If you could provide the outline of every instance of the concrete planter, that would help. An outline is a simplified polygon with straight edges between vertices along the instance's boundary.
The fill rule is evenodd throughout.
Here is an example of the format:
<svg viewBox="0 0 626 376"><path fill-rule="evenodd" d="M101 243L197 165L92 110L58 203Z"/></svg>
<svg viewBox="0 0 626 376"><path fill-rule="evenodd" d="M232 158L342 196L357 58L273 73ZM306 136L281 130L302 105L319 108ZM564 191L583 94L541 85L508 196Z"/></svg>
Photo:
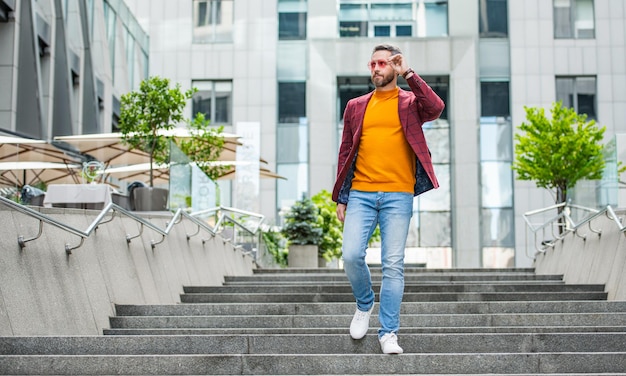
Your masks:
<svg viewBox="0 0 626 376"><path fill-rule="evenodd" d="M318 245L289 245L288 264L289 267L310 268L318 268Z"/></svg>
<svg viewBox="0 0 626 376"><path fill-rule="evenodd" d="M137 187L133 191L133 197L134 209L137 211L166 211L169 191L163 188Z"/></svg>

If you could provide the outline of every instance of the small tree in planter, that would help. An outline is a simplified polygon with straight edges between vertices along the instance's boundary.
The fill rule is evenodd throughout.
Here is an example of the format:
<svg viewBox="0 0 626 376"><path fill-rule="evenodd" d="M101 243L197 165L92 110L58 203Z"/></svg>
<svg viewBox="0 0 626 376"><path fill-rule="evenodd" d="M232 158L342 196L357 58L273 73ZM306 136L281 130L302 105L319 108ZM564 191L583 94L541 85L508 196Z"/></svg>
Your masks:
<svg viewBox="0 0 626 376"><path fill-rule="evenodd" d="M285 223L283 227L282 232L289 242L288 266L292 267L318 267L318 246L322 239L322 229L318 225L319 210L314 204L311 199L307 198L303 194L302 198L294 203L290 210L285 216Z"/></svg>
<svg viewBox="0 0 626 376"><path fill-rule="evenodd" d="M167 206L167 190L154 190L153 164L169 163L169 142L173 137L167 135L166 131L172 130L178 123L188 122L191 138L175 141L193 162L197 162L200 167L210 178L214 179L223 172L224 167L209 165L203 162L217 159L222 151L224 142L221 136L222 128L210 128L203 114L197 114L193 120L188 120L183 117L183 111L187 102L197 90L193 88L183 92L179 83L170 88L170 79L154 76L142 81L138 90L127 93L121 97L120 120L119 124L123 142L133 148L145 151L149 154L150 174L148 195L158 197L156 201L149 199L142 200L135 197L136 210L165 210ZM140 188L133 193L144 193Z"/></svg>
<svg viewBox="0 0 626 376"><path fill-rule="evenodd" d="M122 134L122 140L131 147L145 151L149 154L150 167L150 187L154 187L152 163L167 163L169 155L168 146L169 137L163 135L163 131L172 130L179 122L183 121L183 113L187 100L191 99L194 92L193 88L183 93L178 83L171 89L169 79L153 76L142 81L138 90L122 95L121 102L119 127Z"/></svg>

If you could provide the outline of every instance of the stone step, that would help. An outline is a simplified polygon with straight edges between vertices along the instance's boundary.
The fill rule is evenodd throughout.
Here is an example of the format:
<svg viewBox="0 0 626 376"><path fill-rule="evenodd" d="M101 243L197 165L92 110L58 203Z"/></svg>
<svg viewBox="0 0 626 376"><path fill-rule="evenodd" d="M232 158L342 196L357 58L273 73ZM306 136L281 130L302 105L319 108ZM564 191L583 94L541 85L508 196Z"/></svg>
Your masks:
<svg viewBox="0 0 626 376"><path fill-rule="evenodd" d="M498 373L505 374L528 373L532 374L623 373L626 368L626 352L582 353L559 352L555 353L501 353L452 354L433 354L413 353L394 356L378 354L254 354L150 355L68 355L64 356L32 355L0 355L0 374L79 375L95 374L124 375L156 375L245 374L267 375L338 374L490 374Z"/></svg>
<svg viewBox="0 0 626 376"><path fill-rule="evenodd" d="M492 293L488 292L480 293L448 293L444 292L434 293L409 293L403 295L403 302L450 301L538 301L581 300L605 300L608 294L604 292L511 292ZM240 294L236 293L232 294L181 294L181 303L269 303L292 302L346 302L355 301L352 293L313 293L289 294L260 293Z"/></svg>
<svg viewBox="0 0 626 376"><path fill-rule="evenodd" d="M458 281L462 282L475 281L537 281L562 280L562 275L538 275L531 273L452 273L448 274L438 273L420 273L416 274L405 274L405 283L420 282L427 282L444 281L449 282ZM228 284L241 283L261 283L265 282L282 283L303 283L316 281L323 282L346 282L347 278L344 273L328 274L324 273L318 274L300 274L290 273L285 275L277 274L260 274L248 276L224 276L224 282ZM380 282L383 277L379 274L372 274L372 281Z"/></svg>
<svg viewBox="0 0 626 376"><path fill-rule="evenodd" d="M0 374L99 375L247 374L268 375L316 374L321 375L369 374L526 375L626 375L626 302L608 302L603 285L565 285L560 275L537 276L532 269L478 269L434 270L411 265L407 271L399 340L406 353L398 356L382 355L376 334L378 326L378 302L370 321L370 329L364 339L357 341L350 339L348 327L355 309L354 299L342 269L261 269L246 277L226 277L223 287L182 286L181 303L169 305L115 305L116 316L110 318L110 329L103 329L104 336L0 337ZM380 267L372 266L375 291L380 289Z"/></svg>
<svg viewBox="0 0 626 376"><path fill-rule="evenodd" d="M110 328L264 328L348 328L353 315L265 315L237 316L118 316L110 318ZM525 327L546 326L574 326L591 327L601 323L605 326L623 326L626 332L626 313L586 313L558 314L446 314L432 315L406 314L402 316L402 327L484 327L497 326L512 327L521 326ZM370 327L376 327L378 323L377 309L370 319Z"/></svg>
<svg viewBox="0 0 626 376"><path fill-rule="evenodd" d="M524 284L520 283L496 284L476 283L478 284L405 284L404 293L415 292L569 292L573 291L580 292L604 292L604 285L598 284L566 284L562 283L556 284ZM271 285L255 286L240 286L236 285L224 286L183 286L183 292L188 294L241 293L247 294L254 293L276 293L291 294L314 293L352 293L351 287L347 282L340 285L299 285L301 284L269 286ZM374 290L378 291L380 288L380 284L374 284Z"/></svg>
<svg viewBox="0 0 626 376"><path fill-rule="evenodd" d="M231 315L336 315L350 315L354 313L355 307L355 302L317 303L245 303L207 303L163 305L115 305L116 316L137 316L141 315L152 316ZM518 301L489 301L471 302L403 302L401 308L401 314L452 314L465 313L469 314L492 313L583 313L626 312L626 301L534 301L530 302Z"/></svg>
<svg viewBox="0 0 626 376"><path fill-rule="evenodd" d="M430 274L435 274L452 273L456 274L463 273L480 273L484 274L491 273L518 273L531 274L535 272L534 268L495 268L491 269L479 268L428 268L416 266L409 264L405 264L405 274L423 273ZM252 270L254 274L340 274L344 274L344 269L332 268L260 268ZM370 271L373 273L380 273L381 269L380 265L369 264Z"/></svg>
<svg viewBox="0 0 626 376"><path fill-rule="evenodd" d="M344 335L348 332L347 328L328 328L324 327L316 328L294 328L289 328L164 328L160 329L148 328L116 328L103 330L104 335L154 335L175 336L180 335L184 336L195 335L240 335L244 334L265 335L288 334L292 335L307 334L329 334ZM524 326L493 326L483 327L479 326L467 327L402 327L401 335L411 334L512 334L520 333L524 334L557 333L620 333L626 331L624 325L618 326L534 326L530 327ZM374 327L369 330L370 335L377 332Z"/></svg>
<svg viewBox="0 0 626 376"><path fill-rule="evenodd" d="M344 334L248 335L217 335L171 336L152 335L140 336L63 336L41 337L0 337L0 355L122 355L213 354L274 354L285 353L287 348L289 354L335 354L339 353L360 354L380 354L380 347L375 334L367 335L364 339L357 341L351 339L344 330ZM626 333L584 333L520 334L403 334L400 342L406 353L522 353L577 352L595 353L600 352L611 352L622 348L626 340Z"/></svg>
<svg viewBox="0 0 626 376"><path fill-rule="evenodd" d="M498 285L507 285L513 283L519 284L521 283L529 285L565 285L563 279L551 279L549 280L532 280L518 281L496 280L485 281L481 280L469 281L444 281L438 280L430 281L430 280L406 282L405 285L477 285L485 284ZM349 283L347 279L342 280L337 279L333 280L312 280L296 281L282 282L273 280L267 281L255 281L255 280L231 282L224 282L222 286L230 287L253 286L270 286L274 287L279 286L343 286ZM371 281L375 287L381 285L381 279Z"/></svg>

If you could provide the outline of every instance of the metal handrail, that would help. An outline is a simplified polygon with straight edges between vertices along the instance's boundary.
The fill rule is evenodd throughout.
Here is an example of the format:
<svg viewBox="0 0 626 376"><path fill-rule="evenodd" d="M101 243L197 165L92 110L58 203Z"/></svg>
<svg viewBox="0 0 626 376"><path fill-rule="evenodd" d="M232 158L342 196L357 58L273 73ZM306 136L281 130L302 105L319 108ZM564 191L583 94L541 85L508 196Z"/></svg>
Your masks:
<svg viewBox="0 0 626 376"><path fill-rule="evenodd" d="M129 244L133 239L141 235L145 226L162 235L162 239L159 242L151 241L151 247L154 249L156 245L161 243L170 232L175 224L180 223L183 218L190 220L198 226L197 234L202 228L214 236L217 233L216 228L212 228L207 224L199 219L189 214L181 208L176 211L171 219L168 223L165 229L161 229L152 223L113 203L107 204L96 217L86 230L81 230L68 225L57 220L29 207L20 204L4 197L0 196L0 203L13 209L21 213L39 220L39 232L37 236L26 239L20 235L18 237L18 245L23 249L27 242L35 240L41 236L44 222L81 238L80 244L71 247L67 242L65 246L66 253L71 254L72 250L79 248L83 243L85 238L89 237L97 228L100 225L111 221L117 212L125 215L133 219L141 224L141 228L140 233L134 236L127 234L126 239ZM104 219L110 211L112 217L104 222ZM188 239L193 235L186 234Z"/></svg>
<svg viewBox="0 0 626 376"><path fill-rule="evenodd" d="M232 223L234 227L242 230L252 236L260 236L260 229L265 217L264 215L231 207L220 206L191 213L190 215L194 217L199 217L213 214L217 214L217 220L214 228L221 230L223 230L226 222ZM250 227L244 222L234 218L232 214L242 217L249 217L256 218L256 226ZM242 252L247 253L252 253L255 259L257 259L258 244L261 242L257 237L256 242L257 242L256 251L246 251L242 249ZM237 243L235 237L230 239L235 244ZM202 239L203 243L209 239ZM239 244L235 246L242 248ZM236 232L232 235L235 236Z"/></svg>
<svg viewBox="0 0 626 376"><path fill-rule="evenodd" d="M604 214L618 226L619 231L625 233L626 228L611 206L607 205L604 209L600 210L567 203L563 203L540 209L526 212L523 216L526 223L526 236L528 239L528 229L534 234L534 243L535 251L540 253L544 252L548 248L554 247L557 241L563 239L568 233L572 233L586 241L588 234L581 234L582 227L587 225L590 232L594 233L601 237L602 229L593 229L590 222ZM563 208L559 214L536 226L531 223L529 217L559 208ZM541 241L542 247L538 247L537 235L540 230L545 230L549 225L552 229L554 240ZM572 219L569 213L572 209L576 209L588 212L593 213L577 223ZM562 218L565 218L565 227L563 232L559 234L554 234L554 223ZM528 253L528 244L526 244L526 256L531 257Z"/></svg>

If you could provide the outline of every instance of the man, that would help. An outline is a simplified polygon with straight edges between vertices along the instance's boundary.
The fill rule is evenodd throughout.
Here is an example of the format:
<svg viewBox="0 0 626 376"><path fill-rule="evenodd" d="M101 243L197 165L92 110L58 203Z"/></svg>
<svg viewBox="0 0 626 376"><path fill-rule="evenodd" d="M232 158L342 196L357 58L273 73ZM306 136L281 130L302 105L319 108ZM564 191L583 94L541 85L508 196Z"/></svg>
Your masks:
<svg viewBox="0 0 626 376"><path fill-rule="evenodd" d="M333 192L333 201L337 202L337 217L344 223L343 242L343 254L344 268L351 285L357 308L350 327L350 333L353 339L363 339L369 328L369 319L374 307L374 299L370 271L365 261L367 243L378 224L381 232L381 257L383 277L379 297L379 324L378 335L382 352L386 354L399 354L404 351L398 344L399 316L404 287L404 253L413 206L413 197L438 186L429 151L422 129L423 123L437 119L444 109L444 103L426 83L408 65L399 48L389 45L378 45L374 49L368 65L375 91L348 101L344 114L344 128L338 156L338 170ZM398 76L402 76L407 82L412 91L401 90L397 85Z"/></svg>

